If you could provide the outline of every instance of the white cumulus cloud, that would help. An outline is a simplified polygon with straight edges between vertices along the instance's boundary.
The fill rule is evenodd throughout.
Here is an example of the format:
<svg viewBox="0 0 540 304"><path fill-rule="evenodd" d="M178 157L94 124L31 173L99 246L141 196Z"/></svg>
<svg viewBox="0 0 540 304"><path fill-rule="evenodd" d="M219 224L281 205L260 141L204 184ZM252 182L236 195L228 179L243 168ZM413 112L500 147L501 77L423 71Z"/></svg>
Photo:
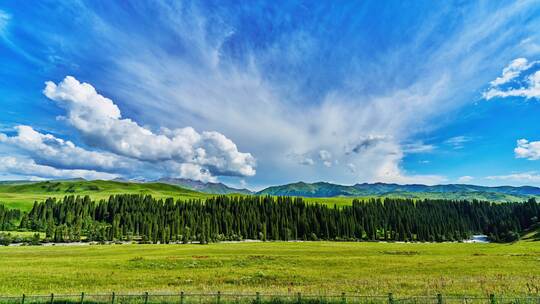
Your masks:
<svg viewBox="0 0 540 304"><path fill-rule="evenodd" d="M156 133L139 125L130 119L122 118L120 110L111 100L97 93L92 85L80 82L72 76L68 76L58 84L48 81L43 93L49 98L55 101L66 110L67 114L66 120L81 133L88 144L121 155L144 161L158 162L163 161L173 161L183 164L188 164L201 167L212 175L251 176L255 175L255 158L249 153L239 152L236 144L223 135L217 132L206 132L199 133L190 127L171 130L165 129L160 133Z"/></svg>
<svg viewBox="0 0 540 304"><path fill-rule="evenodd" d="M332 166L332 160L331 162L332 156L332 155L329 151L325 150L320 150L319 153L319 157L325 167L329 167L328 168Z"/></svg>
<svg viewBox="0 0 540 304"><path fill-rule="evenodd" d="M207 170L198 165L189 163L178 164L178 170L180 173L179 177L206 182L217 182L217 178L211 175L211 173Z"/></svg>
<svg viewBox="0 0 540 304"><path fill-rule="evenodd" d="M531 67L531 65L526 58L517 58L511 62L508 66L504 68L501 76L490 82L491 86L497 86L502 85L507 83L511 80L519 76L521 72Z"/></svg>
<svg viewBox="0 0 540 304"><path fill-rule="evenodd" d="M77 146L72 142L58 138L50 134L43 134L35 130L29 126L21 125L14 128L17 130L17 136L8 137L7 135L0 133L0 142L13 145L29 153L33 159L42 164L56 167L74 169L96 169L108 171L126 168L130 165L130 162L123 158L113 154L86 150Z"/></svg>
<svg viewBox="0 0 540 304"><path fill-rule="evenodd" d="M525 158L529 160L536 160L540 159L540 141L533 141L531 142L526 139L520 139L518 140L517 141L517 145L514 151L516 158Z"/></svg>
<svg viewBox="0 0 540 304"><path fill-rule="evenodd" d="M518 58L511 62L510 65L504 68L502 76L497 78L490 83L490 86L487 91L483 93L483 97L487 100L497 97L505 98L506 97L523 97L527 99L534 98L540 98L540 70L534 71L534 68L540 61L534 61L529 63L527 59L523 58ZM533 70L533 72L528 74L522 75L526 70ZM504 87L504 85L512 84L510 87Z"/></svg>

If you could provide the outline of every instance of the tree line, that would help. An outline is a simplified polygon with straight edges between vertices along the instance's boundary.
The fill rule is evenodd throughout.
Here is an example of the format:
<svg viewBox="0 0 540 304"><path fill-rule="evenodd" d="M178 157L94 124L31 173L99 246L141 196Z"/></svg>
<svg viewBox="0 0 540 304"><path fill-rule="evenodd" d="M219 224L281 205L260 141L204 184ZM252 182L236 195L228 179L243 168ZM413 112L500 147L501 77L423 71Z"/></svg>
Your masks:
<svg viewBox="0 0 540 304"><path fill-rule="evenodd" d="M418 200L390 198L361 201L354 200L350 206L337 207L303 202L302 198L261 196L219 196L202 200L190 200L156 199L148 195L113 195L107 200L93 201L87 196L67 196L59 200L51 198L41 202L35 202L30 212L20 214L20 229L45 232L47 240L58 242L81 241L136 241L148 243L195 242L203 243L231 240L253 239L265 241L275 240L396 241L427 241L431 242L458 241L470 238L472 234L486 234L492 240L498 242L510 242L518 239L520 234L537 222L540 215L540 206L534 199L521 203L495 203L480 201L430 199ZM0 208L0 225L4 210Z"/></svg>
<svg viewBox="0 0 540 304"><path fill-rule="evenodd" d="M7 230L12 230L16 228L17 226L17 222L21 217L22 212L18 209L9 209L3 205L1 203L0 206L0 231Z"/></svg>

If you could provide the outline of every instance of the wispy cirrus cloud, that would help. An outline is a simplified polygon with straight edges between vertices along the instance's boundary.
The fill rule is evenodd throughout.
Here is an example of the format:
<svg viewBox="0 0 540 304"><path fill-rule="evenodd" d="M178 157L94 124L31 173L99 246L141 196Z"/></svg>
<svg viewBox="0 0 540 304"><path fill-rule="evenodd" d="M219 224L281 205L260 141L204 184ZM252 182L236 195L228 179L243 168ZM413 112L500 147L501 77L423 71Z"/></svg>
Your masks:
<svg viewBox="0 0 540 304"><path fill-rule="evenodd" d="M473 138L466 136L457 136L449 138L448 139L444 141L444 143L450 146L454 149L462 149L465 145L467 143L473 140L471 139Z"/></svg>
<svg viewBox="0 0 540 304"><path fill-rule="evenodd" d="M201 118L226 134L231 134L241 146L249 146L260 161L262 175L271 176L270 168L284 166L292 180L318 178L347 181L351 177L342 173L349 162L359 168L358 180L406 180L401 164L404 153L426 152L434 148L428 145L403 146L425 120L456 104L446 102L453 97L448 88L461 85L475 76L475 70L486 63L485 58L503 42L494 40L492 45L476 48L479 42L503 31L512 31L505 27L507 21L524 8L515 5L490 16L471 15L463 26L463 32L452 35L429 55L425 65L440 67L445 73L425 73L404 81L405 85L389 88L383 93L366 92L352 87L369 68L373 75L380 73L385 77L376 77L382 83L399 80L385 73L398 68L379 61L381 70L365 65L363 71L353 64L347 71L349 76L336 86L331 87L312 103L304 104L305 95L290 95L290 92L302 92L297 87L304 85L294 81L278 83L275 70L267 70L266 62L276 63L272 57L283 58L288 67L308 65L313 46L325 49L329 46L317 45L317 38L306 32L297 35L289 33L294 39L277 39L271 42L269 49L251 49L249 45L242 45L239 30L233 25L231 30L206 40L202 37L200 45L219 57L200 56L204 64L195 70L188 63L174 60L166 55L160 55L160 59L168 63L158 69L147 63L157 61L153 56L137 58L124 58L119 61L120 74L141 77L140 82L149 84L162 96L153 96L161 101L157 111L177 108L187 110L187 119ZM341 165L335 165L327 160L315 173L312 166L297 167L285 165L282 157L294 151L314 161L319 150L327 150ZM232 45L241 49L243 67L227 56ZM428 29L418 36L415 43L422 45L431 34ZM386 52L384 56L398 61L408 54ZM466 137L453 139L452 146L457 149L465 145ZM306 56L287 56L291 49L304 50ZM243 117L252 117L258 124L245 126ZM160 86L162 82L175 83L174 90ZM155 104L152 99L143 98L142 103L148 106ZM210 27L206 22L197 30L205 33ZM464 49L473 50L464 61ZM203 81L199 76L202 70L206 71ZM299 161L299 166L313 163ZM223 121L224 110L229 120ZM191 71L179 75L178 70ZM379 134L377 138L370 138L371 134ZM181 31L178 36L184 37L185 33Z"/></svg>
<svg viewBox="0 0 540 304"><path fill-rule="evenodd" d="M488 176L486 178L487 180L498 181L502 181L509 182L514 184L523 185L532 184L536 184L540 183L540 174L536 171L530 171L528 172L521 172L504 175L500 175Z"/></svg>
<svg viewBox="0 0 540 304"><path fill-rule="evenodd" d="M11 23L13 23L13 19L12 15L5 11L0 9L0 42L6 46L11 50L18 55L35 64L41 65L45 61L40 59L33 55L29 52L15 43L10 35L10 31Z"/></svg>
<svg viewBox="0 0 540 304"><path fill-rule="evenodd" d="M434 151L436 147L435 146L431 144L427 144L420 142L416 142L412 143L408 143L403 145L403 152L407 154L420 153L427 153L432 152Z"/></svg>
<svg viewBox="0 0 540 304"><path fill-rule="evenodd" d="M7 31L8 24L11 18L11 16L4 11L2 10L0 10L0 36L4 36L6 31Z"/></svg>

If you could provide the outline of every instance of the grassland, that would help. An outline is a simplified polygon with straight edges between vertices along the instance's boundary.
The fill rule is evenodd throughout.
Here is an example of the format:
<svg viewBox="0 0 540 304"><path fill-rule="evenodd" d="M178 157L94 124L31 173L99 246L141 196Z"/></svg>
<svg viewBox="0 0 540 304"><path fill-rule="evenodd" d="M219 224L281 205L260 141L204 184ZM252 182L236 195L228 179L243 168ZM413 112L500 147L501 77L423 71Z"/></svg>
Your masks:
<svg viewBox="0 0 540 304"><path fill-rule="evenodd" d="M31 294L92 292L193 291L253 292L257 291L275 293L301 292L306 293L333 293L340 292L370 294L385 294L390 291L398 295L433 295L439 292L448 295L486 295L490 293L513 295L538 294L540 286L540 243L529 239L514 244L412 243L352 243L318 242L223 243L207 245L106 245L27 247L0 247L0 294L19 295L23 293Z"/></svg>

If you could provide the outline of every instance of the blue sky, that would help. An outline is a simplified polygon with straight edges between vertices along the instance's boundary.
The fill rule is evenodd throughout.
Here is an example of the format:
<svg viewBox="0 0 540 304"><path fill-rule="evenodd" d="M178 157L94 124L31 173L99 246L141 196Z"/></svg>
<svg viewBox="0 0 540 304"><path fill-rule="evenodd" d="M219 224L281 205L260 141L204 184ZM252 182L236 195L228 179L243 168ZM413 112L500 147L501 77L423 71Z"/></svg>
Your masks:
<svg viewBox="0 0 540 304"><path fill-rule="evenodd" d="M326 181L347 184L362 182L435 183L470 183L486 185L540 185L540 3L533 1L504 2L492 1L415 1L407 4L402 1L246 1L154 1L57 1L7 1L0 3L0 179L38 179L84 177L89 179L183 177L256 188L295 181Z"/></svg>

